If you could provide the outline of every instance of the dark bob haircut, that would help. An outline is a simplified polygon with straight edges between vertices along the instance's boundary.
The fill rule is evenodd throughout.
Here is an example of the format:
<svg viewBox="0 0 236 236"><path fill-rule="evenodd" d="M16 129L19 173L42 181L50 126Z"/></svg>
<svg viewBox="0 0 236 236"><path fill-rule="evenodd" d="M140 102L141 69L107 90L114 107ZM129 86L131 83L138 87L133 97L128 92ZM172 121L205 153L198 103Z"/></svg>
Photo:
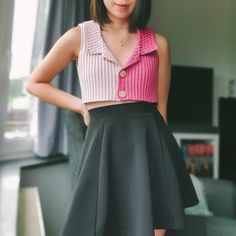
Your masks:
<svg viewBox="0 0 236 236"><path fill-rule="evenodd" d="M136 6L132 14L130 15L129 20L129 31L131 32L135 32L137 28L142 29L142 30L146 28L151 14L151 0L137 0ZM112 23L112 22L107 15L107 11L105 6L103 0L91 0L90 11L90 13L91 19L97 22L101 25L103 26L105 22L106 23Z"/></svg>

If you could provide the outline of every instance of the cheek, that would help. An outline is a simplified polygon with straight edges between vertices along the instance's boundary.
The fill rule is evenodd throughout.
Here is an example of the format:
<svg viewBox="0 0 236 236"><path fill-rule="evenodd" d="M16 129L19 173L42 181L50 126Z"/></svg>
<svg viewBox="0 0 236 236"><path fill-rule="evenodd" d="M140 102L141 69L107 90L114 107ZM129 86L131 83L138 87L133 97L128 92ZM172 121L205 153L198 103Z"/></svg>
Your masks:
<svg viewBox="0 0 236 236"><path fill-rule="evenodd" d="M105 4L106 9L109 9L111 5L111 0L103 0L104 6Z"/></svg>

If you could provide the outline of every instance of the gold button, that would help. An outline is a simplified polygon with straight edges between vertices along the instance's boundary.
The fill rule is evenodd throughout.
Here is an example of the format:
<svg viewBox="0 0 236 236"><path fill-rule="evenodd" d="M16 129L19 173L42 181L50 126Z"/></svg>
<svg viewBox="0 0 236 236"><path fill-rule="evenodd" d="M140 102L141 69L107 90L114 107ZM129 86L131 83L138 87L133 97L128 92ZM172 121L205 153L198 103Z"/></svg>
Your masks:
<svg viewBox="0 0 236 236"><path fill-rule="evenodd" d="M121 97L125 97L126 95L126 94L125 90L120 90L119 93L120 98Z"/></svg>
<svg viewBox="0 0 236 236"><path fill-rule="evenodd" d="M127 73L125 70L121 70L119 74L122 78L126 77Z"/></svg>

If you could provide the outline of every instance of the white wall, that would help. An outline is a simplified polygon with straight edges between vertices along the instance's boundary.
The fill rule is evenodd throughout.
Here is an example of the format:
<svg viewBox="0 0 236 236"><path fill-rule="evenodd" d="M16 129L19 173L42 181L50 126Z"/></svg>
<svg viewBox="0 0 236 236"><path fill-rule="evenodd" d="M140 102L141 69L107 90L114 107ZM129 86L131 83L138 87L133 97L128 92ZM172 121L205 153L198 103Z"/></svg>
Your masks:
<svg viewBox="0 0 236 236"><path fill-rule="evenodd" d="M227 79L236 78L235 58L236 46L235 48L236 36L235 27L233 22L236 22L235 11L236 13L236 1L232 0L197 0L180 0L176 1L170 0L153 0L153 6L150 24L156 31L164 35L168 38L170 45L172 64L208 67L213 67L215 76L214 85L214 98L213 111L214 115L213 120L214 125L218 125L218 100L219 96L228 96L228 88Z"/></svg>

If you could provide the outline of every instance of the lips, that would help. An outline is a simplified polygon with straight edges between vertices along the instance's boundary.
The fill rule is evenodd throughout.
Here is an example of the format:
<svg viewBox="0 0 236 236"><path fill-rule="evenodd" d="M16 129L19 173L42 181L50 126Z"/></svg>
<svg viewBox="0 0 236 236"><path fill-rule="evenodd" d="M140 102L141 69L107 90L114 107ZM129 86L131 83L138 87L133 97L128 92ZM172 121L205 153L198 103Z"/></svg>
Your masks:
<svg viewBox="0 0 236 236"><path fill-rule="evenodd" d="M115 3L116 6L123 9L128 7L128 5L127 4L123 4Z"/></svg>

